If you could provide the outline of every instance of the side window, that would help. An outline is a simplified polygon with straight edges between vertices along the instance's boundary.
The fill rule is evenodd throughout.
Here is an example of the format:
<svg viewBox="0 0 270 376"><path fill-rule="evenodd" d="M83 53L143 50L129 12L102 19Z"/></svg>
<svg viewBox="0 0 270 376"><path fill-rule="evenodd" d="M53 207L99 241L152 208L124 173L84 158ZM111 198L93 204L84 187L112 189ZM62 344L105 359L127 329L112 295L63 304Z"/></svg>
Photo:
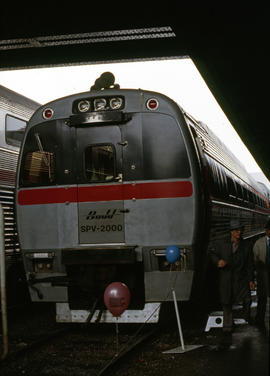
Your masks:
<svg viewBox="0 0 270 376"><path fill-rule="evenodd" d="M208 168L208 173L210 189L211 194L215 197L220 198L225 198L227 194L227 180L225 171L223 166L222 166L206 154L206 158L208 162L209 170Z"/></svg>
<svg viewBox="0 0 270 376"><path fill-rule="evenodd" d="M16 118L10 115L6 115L6 143L13 146L20 146L21 143L24 135L26 125L26 121Z"/></svg>
<svg viewBox="0 0 270 376"><path fill-rule="evenodd" d="M113 145L106 145L96 145L88 146L85 151L85 174L88 181L95 182L99 182L110 181L114 178L115 174L115 150Z"/></svg>
<svg viewBox="0 0 270 376"><path fill-rule="evenodd" d="M229 196L230 197L234 199L235 199L237 194L236 191L236 187L235 182L231 177L227 175L228 188L228 192Z"/></svg>

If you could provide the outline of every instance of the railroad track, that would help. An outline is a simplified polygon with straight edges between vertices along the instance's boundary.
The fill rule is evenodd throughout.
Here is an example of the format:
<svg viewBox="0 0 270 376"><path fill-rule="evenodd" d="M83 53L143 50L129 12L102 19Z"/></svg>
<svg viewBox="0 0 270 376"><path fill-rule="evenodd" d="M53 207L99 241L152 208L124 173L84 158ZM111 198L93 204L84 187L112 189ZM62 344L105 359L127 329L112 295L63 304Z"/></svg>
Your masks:
<svg viewBox="0 0 270 376"><path fill-rule="evenodd" d="M152 329L154 330L149 330L143 334L141 334L138 336L134 336L127 344L122 346L120 350L115 355L111 360L107 361L105 365L98 371L97 376L102 376L109 373L109 372L113 370L116 364L121 362L127 354L128 354L138 346L153 336L157 331L157 329Z"/></svg>
<svg viewBox="0 0 270 376"><path fill-rule="evenodd" d="M33 305L31 309L18 312L10 317L10 337L9 355L0 365L0 376L7 376L20 375L37 376L96 376L125 374L127 365L131 362L142 369L149 360L149 356L153 356L151 351L155 353L172 346L168 343L178 343L179 339L175 330L175 318L166 311L166 325L158 324L147 324L142 325L136 324L89 324L60 324L55 322L55 311L51 305L38 306Z"/></svg>
<svg viewBox="0 0 270 376"><path fill-rule="evenodd" d="M115 332L113 326L108 327L103 325L99 327L91 325L86 327L80 326L76 327L68 325L43 334L28 343L22 342L16 349L12 351L0 365L0 372L1 376L7 376L16 374L37 375L75 375L99 376L108 375L117 368L121 366L127 356L138 348L144 342L146 342L156 333L157 329L148 328L147 326L134 332L134 326L130 329L121 328L121 334ZM46 363L46 371L44 368Z"/></svg>

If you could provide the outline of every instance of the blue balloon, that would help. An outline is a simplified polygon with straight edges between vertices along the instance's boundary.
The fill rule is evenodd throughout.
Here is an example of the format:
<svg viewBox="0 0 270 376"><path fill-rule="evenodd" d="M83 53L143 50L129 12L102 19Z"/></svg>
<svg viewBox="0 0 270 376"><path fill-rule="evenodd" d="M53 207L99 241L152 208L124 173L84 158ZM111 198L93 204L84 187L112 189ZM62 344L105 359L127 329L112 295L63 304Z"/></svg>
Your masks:
<svg viewBox="0 0 270 376"><path fill-rule="evenodd" d="M181 253L181 252L178 246L174 245L170 245L172 246L168 246L166 250L166 258L169 263L174 263L179 260Z"/></svg>

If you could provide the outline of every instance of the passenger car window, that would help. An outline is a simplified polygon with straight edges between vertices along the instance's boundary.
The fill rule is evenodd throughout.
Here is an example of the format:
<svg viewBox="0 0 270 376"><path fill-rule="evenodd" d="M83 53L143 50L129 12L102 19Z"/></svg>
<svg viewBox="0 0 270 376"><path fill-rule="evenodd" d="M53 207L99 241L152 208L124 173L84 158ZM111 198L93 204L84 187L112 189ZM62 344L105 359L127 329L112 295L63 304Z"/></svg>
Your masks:
<svg viewBox="0 0 270 376"><path fill-rule="evenodd" d="M6 115L6 143L10 145L16 146L20 146L21 143L24 135L26 125L26 121L16 118L10 115Z"/></svg>
<svg viewBox="0 0 270 376"><path fill-rule="evenodd" d="M92 182L99 182L110 181L114 178L115 174L115 150L113 145L104 145L100 145L88 146L85 151L85 173L88 180Z"/></svg>

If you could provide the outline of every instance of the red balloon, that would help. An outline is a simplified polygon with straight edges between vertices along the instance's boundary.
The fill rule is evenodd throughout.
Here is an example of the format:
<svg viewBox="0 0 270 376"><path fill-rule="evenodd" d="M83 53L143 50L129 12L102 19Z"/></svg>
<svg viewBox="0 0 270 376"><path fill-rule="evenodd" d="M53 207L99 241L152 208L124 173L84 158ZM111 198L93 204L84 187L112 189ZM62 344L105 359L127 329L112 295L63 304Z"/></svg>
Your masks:
<svg viewBox="0 0 270 376"><path fill-rule="evenodd" d="M114 282L107 286L105 290L104 295L104 302L107 308L112 314L113 316L118 317L126 310L129 304L130 300L130 292L128 288L124 283L118 282Z"/></svg>

